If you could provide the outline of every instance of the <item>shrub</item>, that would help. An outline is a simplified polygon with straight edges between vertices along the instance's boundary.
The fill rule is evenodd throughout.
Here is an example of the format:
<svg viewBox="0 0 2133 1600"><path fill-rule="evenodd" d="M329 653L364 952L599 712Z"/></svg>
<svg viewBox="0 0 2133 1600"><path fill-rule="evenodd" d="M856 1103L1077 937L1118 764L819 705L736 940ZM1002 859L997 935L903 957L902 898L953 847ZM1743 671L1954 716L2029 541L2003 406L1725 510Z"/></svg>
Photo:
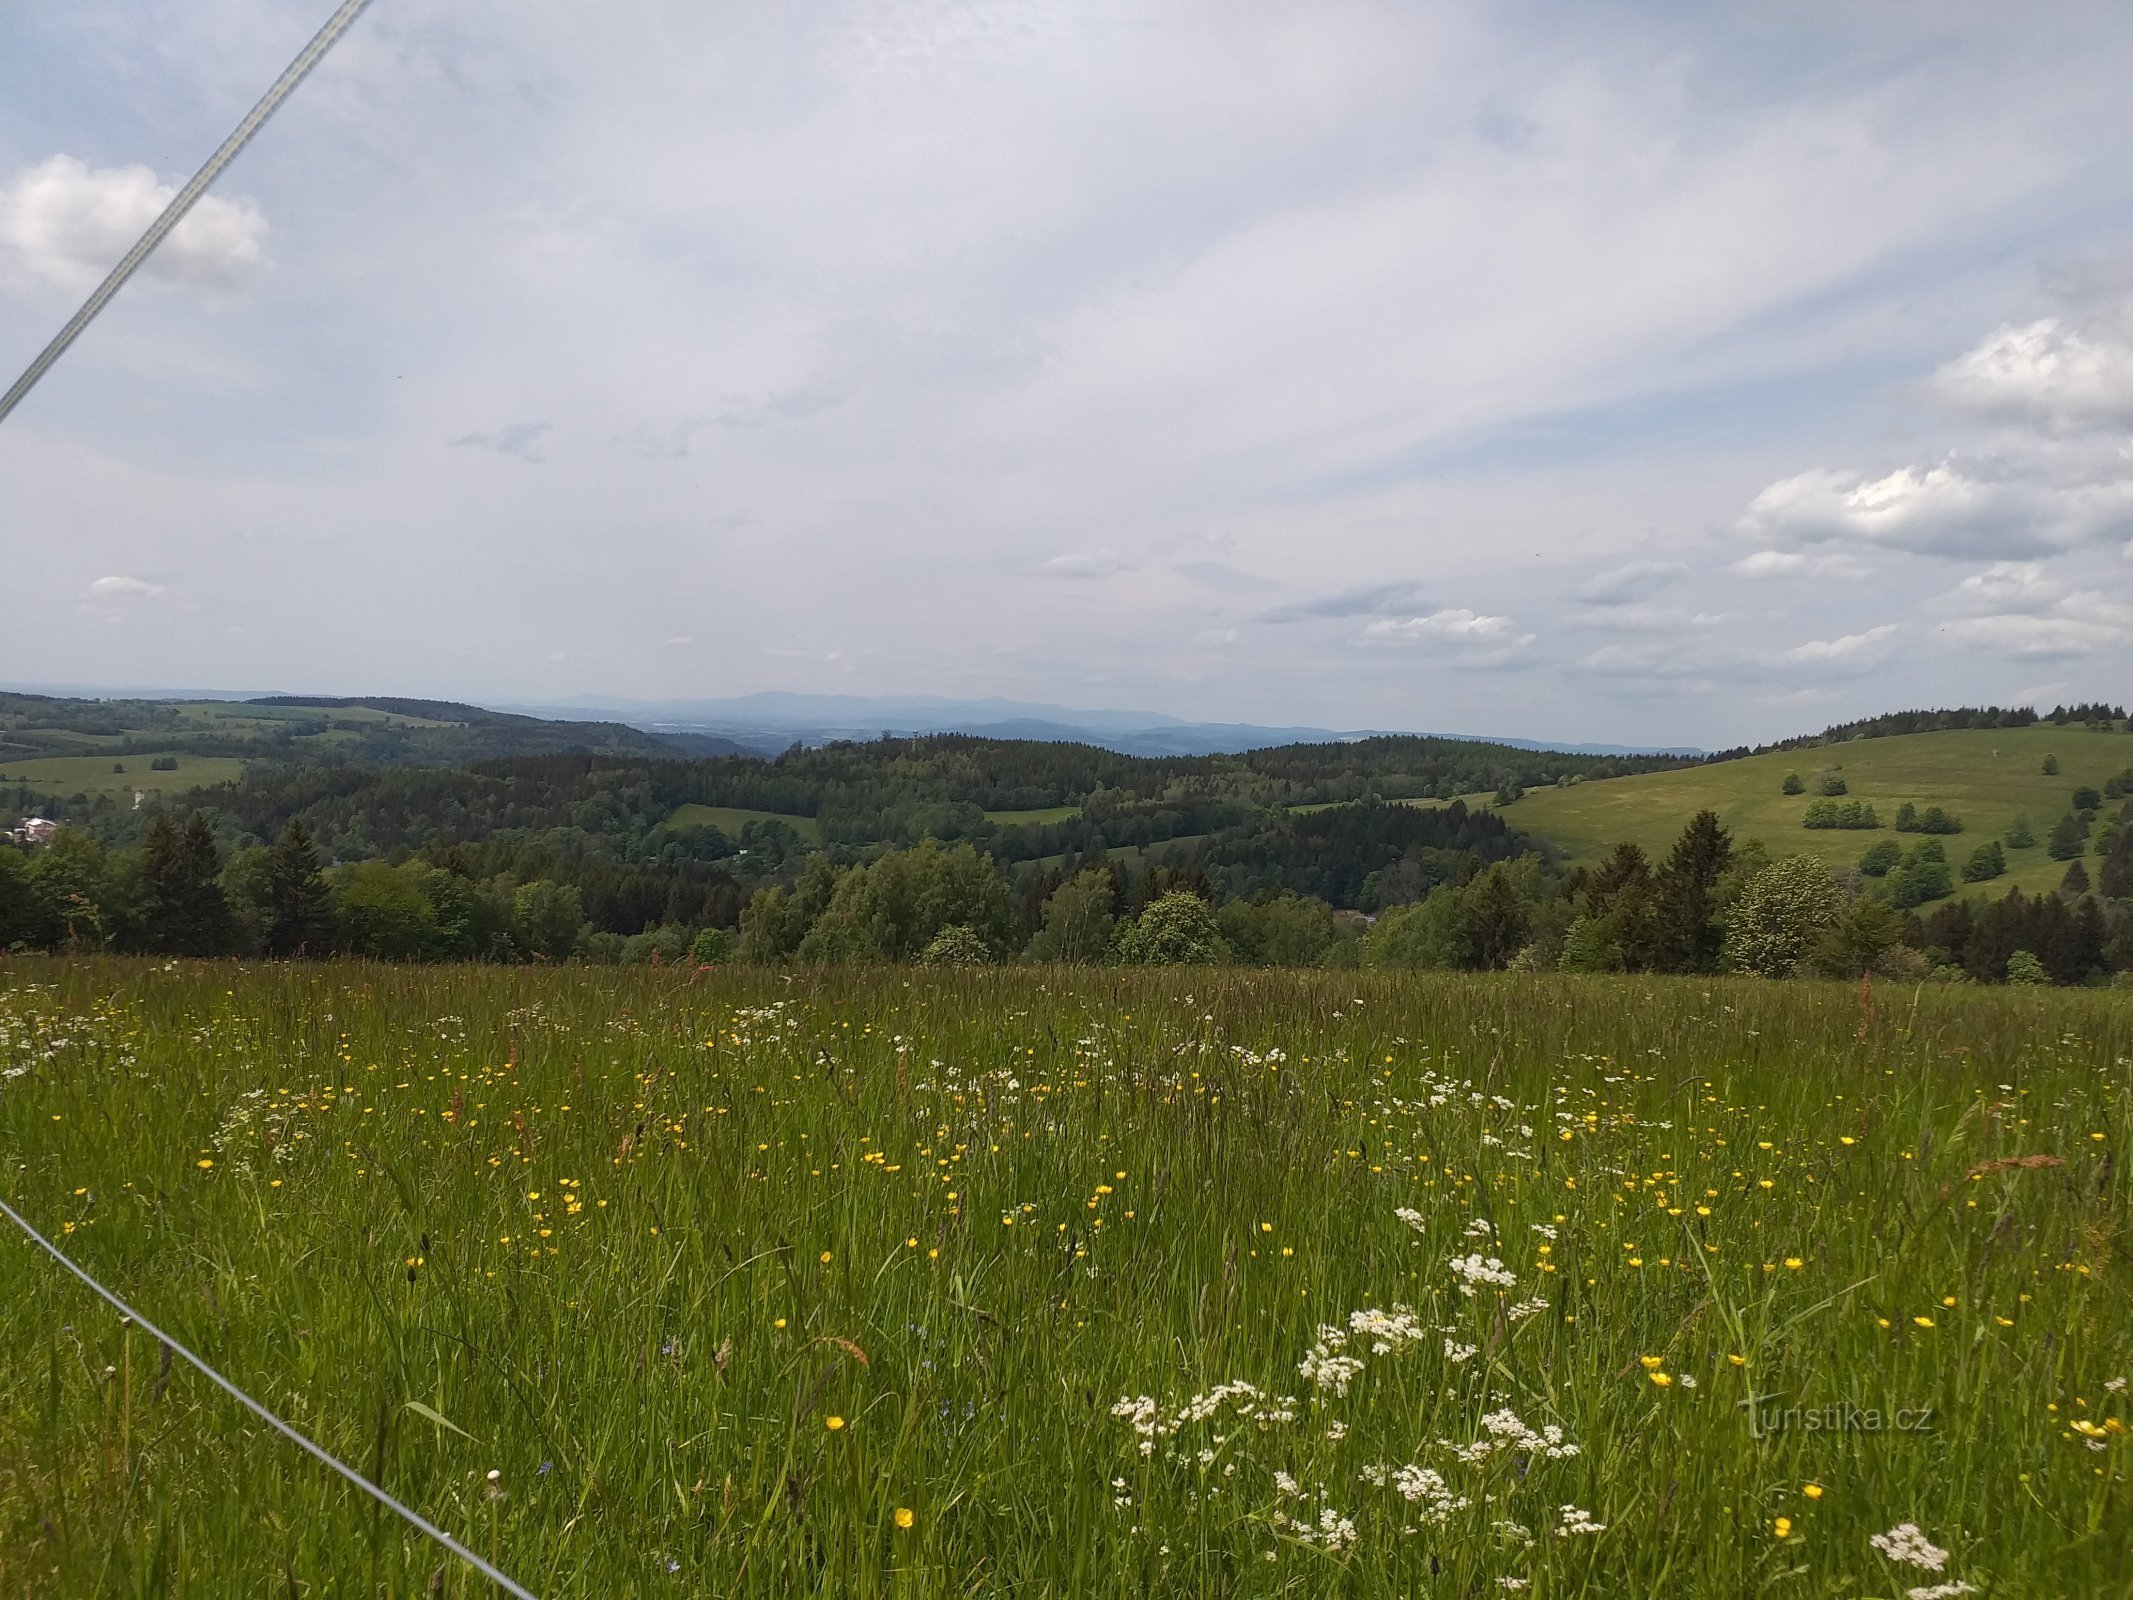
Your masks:
<svg viewBox="0 0 2133 1600"><path fill-rule="evenodd" d="M920 952L918 959L921 965L939 967L974 967L992 964L992 954L981 938L967 925L950 924L941 929Z"/></svg>
<svg viewBox="0 0 2133 1600"><path fill-rule="evenodd" d="M2042 760L2040 771L2045 775L2058 775L2060 771L2060 764L2056 755L2048 754Z"/></svg>
<svg viewBox="0 0 2133 1600"><path fill-rule="evenodd" d="M1857 800L1839 801L1831 799L1818 799L1809 803L1802 825L1811 829L1875 829L1882 825L1871 804Z"/></svg>
<svg viewBox="0 0 2133 1600"><path fill-rule="evenodd" d="M728 960L733 938L727 929L708 926L698 932L691 943L689 954L692 962L698 966L716 965Z"/></svg>
<svg viewBox="0 0 2133 1600"><path fill-rule="evenodd" d="M2054 827L2047 841L2047 853L2053 860L2073 860L2084 854L2090 826L2079 812L2068 812Z"/></svg>
<svg viewBox="0 0 2133 1600"><path fill-rule="evenodd" d="M2084 785L2075 789L2072 798L2072 808L2078 811L2084 810L2093 811L2101 808L2103 797L2095 787Z"/></svg>
<svg viewBox="0 0 2133 1600"><path fill-rule="evenodd" d="M2049 977L2042 963L2036 955L2026 950L2016 950L2009 955L2006 966L2006 981L2013 985L2034 986L2049 983Z"/></svg>
<svg viewBox="0 0 2133 1600"><path fill-rule="evenodd" d="M1831 773L1823 776L1819 783L1819 794L1828 797L1840 797L1846 795L1848 791L1846 780L1839 774Z"/></svg>
<svg viewBox="0 0 2133 1600"><path fill-rule="evenodd" d="M1797 772L1786 774L1782 784L1782 792L1787 795L1798 795L1804 793L1804 781Z"/></svg>
<svg viewBox="0 0 2133 1600"><path fill-rule="evenodd" d="M1936 806L1928 806L1922 811L1909 801L1898 808L1894 825L1898 831L1938 835L1956 834L1962 831L1961 819Z"/></svg>
<svg viewBox="0 0 2133 1600"><path fill-rule="evenodd" d="M1725 915L1724 960L1730 969L1772 978L1791 975L1837 919L1842 898L1827 868L1809 856L1789 856L1771 863L1750 877Z"/></svg>
<svg viewBox="0 0 2133 1600"><path fill-rule="evenodd" d="M2028 848L2035 846L2036 840L2028 819L2024 816L2018 816L2009 827L2004 836L2005 844L2010 848Z"/></svg>
<svg viewBox="0 0 2133 1600"><path fill-rule="evenodd" d="M1963 878L1965 882L1984 882L2001 875L2007 870L2001 843L1996 840L1979 846L1973 851L1964 867Z"/></svg>
<svg viewBox="0 0 2133 1600"><path fill-rule="evenodd" d="M1876 879L1884 876L1903 859L1903 847L1893 840L1884 840L1876 843L1863 854L1859 863L1859 870L1863 876Z"/></svg>
<svg viewBox="0 0 2133 1600"><path fill-rule="evenodd" d="M1149 905L1139 918L1120 927L1116 945L1118 960L1131 965L1204 965L1226 962L1230 956L1213 914L1206 902L1187 890L1171 890Z"/></svg>

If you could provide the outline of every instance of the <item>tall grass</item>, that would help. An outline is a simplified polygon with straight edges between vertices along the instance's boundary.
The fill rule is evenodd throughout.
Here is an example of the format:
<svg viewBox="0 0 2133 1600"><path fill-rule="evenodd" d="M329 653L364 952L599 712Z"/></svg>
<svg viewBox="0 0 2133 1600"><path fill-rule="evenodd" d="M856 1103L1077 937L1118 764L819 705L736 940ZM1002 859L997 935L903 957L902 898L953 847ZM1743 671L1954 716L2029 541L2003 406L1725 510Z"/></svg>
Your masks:
<svg viewBox="0 0 2133 1600"><path fill-rule="evenodd" d="M545 1595L1888 1595L1958 1581L1995 1595L2133 1595L2123 1378L2133 1374L2124 1248L2133 1007L2107 993L1664 980L1196 972L773 973L35 962L0 967L1 1190L86 1266L261 1399ZM0 1593L45 1595L474 1594L484 1587L247 1419L19 1241L0 1240ZM1906 1521L1950 1555L1940 1571L1889 1562L1868 1541ZM1343 1395L1298 1371L1312 1348L1361 1363ZM1465 1285L1451 1262L1479 1254L1516 1281Z"/></svg>

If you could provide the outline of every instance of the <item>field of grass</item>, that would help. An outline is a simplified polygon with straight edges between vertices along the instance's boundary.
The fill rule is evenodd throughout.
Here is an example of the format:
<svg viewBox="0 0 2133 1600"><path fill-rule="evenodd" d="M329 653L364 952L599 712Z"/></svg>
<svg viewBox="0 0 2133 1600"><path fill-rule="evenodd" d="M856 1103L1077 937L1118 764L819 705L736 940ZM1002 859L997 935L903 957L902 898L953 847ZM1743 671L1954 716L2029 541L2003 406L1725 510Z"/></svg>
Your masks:
<svg viewBox="0 0 2133 1600"><path fill-rule="evenodd" d="M730 837L737 839L742 827L750 822L776 821L787 825L810 843L821 844L821 832L817 818L746 809L689 804L679 807L667 820L668 828L683 829L691 827L714 826Z"/></svg>
<svg viewBox="0 0 2133 1600"><path fill-rule="evenodd" d="M137 790L151 794L175 794L203 786L235 781L243 775L243 760L176 754L176 770L151 771L151 763L161 752L132 755L60 756L0 761L0 781L19 781L60 795L108 793L127 797ZM113 772L114 763L124 766L124 772Z"/></svg>
<svg viewBox="0 0 2133 1600"><path fill-rule="evenodd" d="M1892 831L1899 804L1938 805L1962 817L1964 832L1941 840L1957 870L1975 846L2002 835L2017 816L2027 816L2038 844L2008 853L2009 874L1971 889L1997 895L2016 885L2029 892L2057 887L2066 865L2049 859L2042 842L2080 784L2100 788L2109 777L2133 765L2133 736L2044 724L2022 729L1963 730L1859 740L1828 747L1763 755L1701 767L1531 791L1503 812L1513 827L1543 835L1561 846L1572 861L1591 861L1625 839L1662 858L1694 812L1709 807L1738 838L1761 837L1775 853L1805 853L1837 866L1853 865L1872 842L1893 837L1909 846L1915 838ZM1875 831L1807 830L1800 822L1824 772L1841 774L1852 798L1873 804L1884 826ZM1800 797L1782 794L1783 778L1799 772L1809 791ZM2062 771L2049 777L2040 770L2046 754L2056 754Z"/></svg>
<svg viewBox="0 0 2133 1600"><path fill-rule="evenodd" d="M1071 820L1081 815L1081 806L1058 806L1056 807L1020 810L988 811L984 813L987 819L1002 826L1049 825Z"/></svg>
<svg viewBox="0 0 2133 1600"><path fill-rule="evenodd" d="M0 966L0 1195L229 1376L545 1596L1883 1596L1954 1582L1997 1596L2131 1596L2127 1262L2133 1006L2101 992L1612 979L1012 970L965 974L287 966L15 960ZM269 1434L11 1234L0 1248L0 1593L46 1596L475 1595L487 1590ZM1940 1565L1895 1561L1871 1541L1911 1523Z"/></svg>

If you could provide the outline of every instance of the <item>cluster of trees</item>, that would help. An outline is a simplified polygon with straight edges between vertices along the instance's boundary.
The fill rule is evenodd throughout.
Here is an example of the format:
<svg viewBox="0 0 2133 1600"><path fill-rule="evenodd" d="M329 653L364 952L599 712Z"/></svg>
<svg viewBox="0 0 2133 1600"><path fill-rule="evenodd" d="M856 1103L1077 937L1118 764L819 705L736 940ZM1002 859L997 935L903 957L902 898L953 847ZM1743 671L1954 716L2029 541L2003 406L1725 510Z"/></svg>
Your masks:
<svg viewBox="0 0 2133 1600"><path fill-rule="evenodd" d="M1803 817L1803 826L1812 829L1873 830L1882 826L1873 805L1861 800L1840 800L1828 798L1819 798L1810 802Z"/></svg>

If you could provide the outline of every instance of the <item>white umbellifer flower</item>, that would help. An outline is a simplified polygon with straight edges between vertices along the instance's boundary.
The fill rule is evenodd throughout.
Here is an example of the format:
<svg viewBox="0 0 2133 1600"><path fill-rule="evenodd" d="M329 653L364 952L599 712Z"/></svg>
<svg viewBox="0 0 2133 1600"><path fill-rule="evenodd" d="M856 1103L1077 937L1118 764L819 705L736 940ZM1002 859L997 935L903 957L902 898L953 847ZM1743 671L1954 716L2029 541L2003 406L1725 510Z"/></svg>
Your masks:
<svg viewBox="0 0 2133 1600"><path fill-rule="evenodd" d="M1942 1570L1948 1560L1949 1552L1932 1544L1914 1523L1903 1523L1885 1533L1872 1536L1869 1542L1890 1561L1913 1565L1935 1572Z"/></svg>
<svg viewBox="0 0 2133 1600"><path fill-rule="evenodd" d="M1678 1375L1677 1381L1684 1389L1694 1389L1698 1386L1697 1381L1692 1374L1683 1373Z"/></svg>
<svg viewBox="0 0 2133 1600"><path fill-rule="evenodd" d="M1513 1323L1521 1322L1548 1310L1550 1302L1539 1296L1534 1296L1509 1306L1506 1314Z"/></svg>
<svg viewBox="0 0 2133 1600"><path fill-rule="evenodd" d="M1500 1587L1506 1590L1516 1592L1528 1587L1529 1580L1519 1577L1506 1576L1498 1578L1497 1582Z"/></svg>
<svg viewBox="0 0 2133 1600"><path fill-rule="evenodd" d="M1373 1338L1372 1353L1380 1355L1391 1353L1403 1345L1421 1341L1425 1332L1409 1307L1396 1304L1390 1312L1369 1308L1350 1313L1349 1328L1355 1333Z"/></svg>
<svg viewBox="0 0 2133 1600"><path fill-rule="evenodd" d="M1345 1438L1349 1430L1346 1423L1336 1419L1328 1422L1326 1426L1325 1437L1328 1442L1339 1442Z"/></svg>
<svg viewBox="0 0 2133 1600"><path fill-rule="evenodd" d="M1337 1396L1345 1396L1354 1378L1361 1372L1363 1364L1360 1359L1333 1353L1325 1343L1316 1344L1299 1365L1300 1373L1321 1390L1330 1390Z"/></svg>
<svg viewBox="0 0 2133 1600"><path fill-rule="evenodd" d="M1465 1230L1466 1236L1470 1238L1479 1237L1483 1238L1492 1237L1496 1231L1492 1223L1482 1218L1475 1218L1469 1222Z"/></svg>
<svg viewBox="0 0 2133 1600"><path fill-rule="evenodd" d="M1556 1425L1546 1425L1537 1433L1526 1425L1510 1407L1505 1407L1482 1417L1482 1427L1494 1439L1551 1459L1560 1459L1577 1455L1580 1447L1565 1440L1562 1428Z"/></svg>
<svg viewBox="0 0 2133 1600"><path fill-rule="evenodd" d="M2127 1389L2128 1381L2125 1377L2117 1377L2107 1381L2104 1385L2106 1392L2115 1394Z"/></svg>
<svg viewBox="0 0 2133 1600"><path fill-rule="evenodd" d="M1560 1507L1560 1519L1555 1531L1558 1537L1569 1537L1577 1535L1596 1535L1606 1531L1606 1525L1595 1522L1589 1513L1572 1504L1566 1503Z"/></svg>
<svg viewBox="0 0 2133 1600"><path fill-rule="evenodd" d="M1471 1296L1479 1284L1489 1284L1503 1287L1515 1287L1516 1277L1500 1259L1475 1253L1463 1257L1453 1257L1449 1263L1450 1269L1459 1280L1460 1293Z"/></svg>
<svg viewBox="0 0 2133 1600"><path fill-rule="evenodd" d="M1318 1532L1320 1541L1329 1552L1337 1553L1346 1550L1356 1542L1357 1532L1355 1523L1328 1506L1320 1512Z"/></svg>
<svg viewBox="0 0 2133 1600"><path fill-rule="evenodd" d="M1421 1211L1408 1207L1400 1207L1394 1213L1396 1217L1418 1233L1426 1230L1426 1223Z"/></svg>
<svg viewBox="0 0 2133 1600"><path fill-rule="evenodd" d="M1907 1600L1951 1600L1955 1597L1976 1592L1976 1587L1968 1582L1955 1581L1947 1583L1912 1587L1906 1591Z"/></svg>
<svg viewBox="0 0 2133 1600"><path fill-rule="evenodd" d="M1448 1337L1444 1340L1444 1356L1454 1366L1463 1364L1479 1353L1479 1346L1469 1343L1463 1344Z"/></svg>
<svg viewBox="0 0 2133 1600"><path fill-rule="evenodd" d="M1558 1231L1556 1227L1549 1224L1534 1223L1529 1225L1532 1231L1539 1234L1546 1239L1552 1241L1557 1237Z"/></svg>
<svg viewBox="0 0 2133 1600"><path fill-rule="evenodd" d="M1285 1471L1277 1469L1273 1475L1277 1491L1285 1496L1297 1496L1301 1492L1296 1480Z"/></svg>

